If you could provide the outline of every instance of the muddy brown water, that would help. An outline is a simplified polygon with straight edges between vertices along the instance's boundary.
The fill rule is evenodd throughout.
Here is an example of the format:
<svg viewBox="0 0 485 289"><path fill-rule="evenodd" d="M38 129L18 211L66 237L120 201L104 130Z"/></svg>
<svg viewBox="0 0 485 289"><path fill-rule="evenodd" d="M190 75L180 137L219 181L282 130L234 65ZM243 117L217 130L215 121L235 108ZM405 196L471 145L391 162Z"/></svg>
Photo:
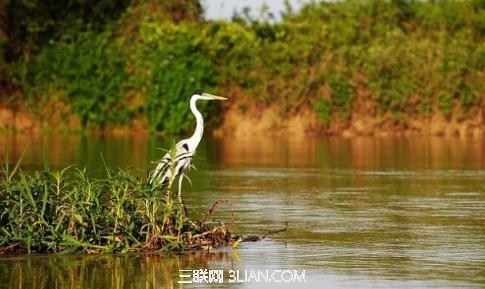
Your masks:
<svg viewBox="0 0 485 289"><path fill-rule="evenodd" d="M230 204L217 209L210 220L227 224L233 232L244 234L265 234L269 231L280 231L257 243L242 242L238 249L224 248L203 252L172 254L136 254L87 256L74 254L58 255L0 256L0 288L485 288L485 141L480 139L408 138L366 138L344 139L334 138L291 141L282 139L266 140L252 137L244 140L207 139L202 143L195 162L198 169L189 173L193 185L184 182L184 196L191 215L198 218L217 199L229 200ZM58 168L72 164L85 167L95 175L101 175L104 169L100 154L111 167L131 167L142 176L152 160L164 153L154 148L168 146L172 140L138 137L42 137L38 139L17 136L0 138L0 145L6 144L14 159L28 142L23 170L42 169L44 143L53 167Z"/></svg>

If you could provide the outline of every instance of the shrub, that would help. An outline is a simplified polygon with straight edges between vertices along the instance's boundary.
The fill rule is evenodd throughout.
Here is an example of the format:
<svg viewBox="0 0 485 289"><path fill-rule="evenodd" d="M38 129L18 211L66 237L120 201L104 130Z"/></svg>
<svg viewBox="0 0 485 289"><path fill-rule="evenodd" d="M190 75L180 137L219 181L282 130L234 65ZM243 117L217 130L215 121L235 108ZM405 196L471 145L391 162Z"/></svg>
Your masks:
<svg viewBox="0 0 485 289"><path fill-rule="evenodd" d="M128 75L126 71L126 63L123 57L119 52L120 48L111 32L98 33L87 31L68 38L59 42L52 42L41 51L27 72L27 79L23 86L25 90L30 92L29 97L42 103L42 98L49 98L49 92L53 90L61 92L71 104L83 127L92 126L96 127L116 123L127 123L130 118L130 112L126 105L127 97L125 92L128 81Z"/></svg>
<svg viewBox="0 0 485 289"><path fill-rule="evenodd" d="M153 29L145 32L144 38L149 41L149 45L143 49L149 49L150 63L143 63L139 66L149 65L151 80L148 84L146 110L152 130L163 131L170 133L180 133L192 126L194 122L189 109L189 98L195 90L200 88L207 91L213 90L217 82L217 71L214 63L206 54L203 46L195 41L195 36L198 30L192 26L180 27L168 25L163 29ZM209 105L205 102L199 102L197 108L206 113Z"/></svg>

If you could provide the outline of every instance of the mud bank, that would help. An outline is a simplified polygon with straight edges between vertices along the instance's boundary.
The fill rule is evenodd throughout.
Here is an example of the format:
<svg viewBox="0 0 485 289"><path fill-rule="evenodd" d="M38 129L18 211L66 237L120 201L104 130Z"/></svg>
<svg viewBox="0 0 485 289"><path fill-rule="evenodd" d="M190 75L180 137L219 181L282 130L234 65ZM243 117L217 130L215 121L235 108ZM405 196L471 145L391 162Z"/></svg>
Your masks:
<svg viewBox="0 0 485 289"><path fill-rule="evenodd" d="M236 137L246 137L257 134L268 134L280 136L290 136L296 138L307 136L324 136L328 135L348 137L359 136L423 135L451 137L455 136L466 137L479 137L485 135L485 106L481 109L477 108L464 112L457 108L451 117L446 117L440 112L435 112L427 117L422 116L406 117L398 119L390 113L380 115L375 113L375 110L355 109L346 118L334 118L329 123L321 122L311 106L305 106L296 111L289 114L283 114L278 106L263 107L256 105L249 106L234 104L226 109L222 124L215 130L215 134Z"/></svg>
<svg viewBox="0 0 485 289"><path fill-rule="evenodd" d="M336 117L327 123L319 119L310 105L304 105L297 110L285 113L278 105L271 106L256 104L248 105L239 101L235 101L223 109L223 115L221 124L211 132L216 136L228 136L236 138L244 138L256 135L290 136L294 138L301 138L307 136L325 136L329 135L346 137L361 136L421 135L440 136L480 137L485 135L485 106L473 108L465 113L456 108L451 117L446 117L440 112L435 112L426 117L422 116L406 116L398 119L389 113L381 114L376 114L374 108L363 105L354 110L345 118ZM0 106L0 134L11 133L29 134L48 133L75 133L81 131L80 123L66 107L61 105L54 106L47 108L42 108L42 113L31 111L25 108L10 108L6 106ZM117 126L110 126L92 129L92 132L121 134L132 133L148 133L148 124L146 119L142 118L132 119L131 125Z"/></svg>

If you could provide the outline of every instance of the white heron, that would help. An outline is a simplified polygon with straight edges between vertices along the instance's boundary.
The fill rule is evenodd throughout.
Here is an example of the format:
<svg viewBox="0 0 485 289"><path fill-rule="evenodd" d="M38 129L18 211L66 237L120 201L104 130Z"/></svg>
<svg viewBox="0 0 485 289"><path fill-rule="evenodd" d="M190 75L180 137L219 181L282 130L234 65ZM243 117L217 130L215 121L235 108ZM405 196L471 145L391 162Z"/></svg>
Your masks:
<svg viewBox="0 0 485 289"><path fill-rule="evenodd" d="M168 151L159 162L150 176L150 183L163 186L168 185L168 189L171 190L172 184L175 178L179 177L178 196L178 200L180 204L183 204L181 190L185 171L189 169L192 165L192 161L196 149L202 138L204 127L204 123L202 114L198 110L195 103L199 100L227 100L226 97L219 96L206 93L201 90L196 90L190 99L190 108L196 119L196 127L192 136L177 143L175 147L175 151Z"/></svg>

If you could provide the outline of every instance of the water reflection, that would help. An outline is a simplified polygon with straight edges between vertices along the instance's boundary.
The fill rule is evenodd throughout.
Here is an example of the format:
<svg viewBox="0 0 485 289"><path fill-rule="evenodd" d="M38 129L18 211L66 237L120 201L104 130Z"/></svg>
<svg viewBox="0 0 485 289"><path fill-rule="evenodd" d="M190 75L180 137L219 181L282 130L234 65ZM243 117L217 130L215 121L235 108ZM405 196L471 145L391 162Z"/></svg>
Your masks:
<svg viewBox="0 0 485 289"><path fill-rule="evenodd" d="M478 139L459 138L455 139L435 138L370 138L365 137L348 139L336 138L289 139L252 137L245 139L220 138L216 139L205 138L199 148L197 157L202 161L196 162L203 166L206 159L209 165L228 167L256 166L261 167L286 167L299 168L303 167L334 168L377 169L479 169L485 168L485 141ZM64 136L33 136L16 135L0 137L0 145L7 148L12 160L18 159L25 147L27 149L23 165L26 169L41 169L46 151L52 164L59 167L75 164L94 168L98 168L102 163L101 155L112 167L131 167L144 169L164 153L163 149L169 148L173 140L139 135L114 137L70 135ZM0 162L4 162L4 155L0 154Z"/></svg>
<svg viewBox="0 0 485 289"><path fill-rule="evenodd" d="M272 270L284 268L307 271L305 287L346 288L483 288L485 282L485 141L476 139L402 138L311 139L307 140L277 139L264 140L252 137L245 140L219 139L206 139L199 148L195 162L198 170L190 173L193 186L187 185L185 199L193 216L199 216L217 199L228 199L231 205L219 208L212 217L231 226L232 230L244 234L260 234L289 225L287 230L258 243L243 243L237 252L227 247L217 252L175 255L71 256L0 257L0 285L5 277L10 287L43 288L48 287L111 288L194 288L198 286L177 284L179 269ZM30 142L23 169L42 169L44 143L51 161L57 168L74 163L87 167L89 171L104 171L100 154L111 167L134 167L142 176L150 162L163 154L157 147L168 147L172 140L145 137L87 138L77 136L29 138L15 137L0 138L0 145L6 144L12 158L18 157L24 145ZM285 284L267 283L245 283L237 286L247 288L280 288ZM233 284L226 283L213 288L233 288ZM287 283L288 288L302 287Z"/></svg>
<svg viewBox="0 0 485 289"><path fill-rule="evenodd" d="M343 139L339 138L317 139L274 139L256 138L252 137L244 140L224 139L219 141L219 163L228 167L254 165L263 166L342 168L367 169L371 168L418 169L435 169L460 168L479 169L485 167L485 142L474 139L459 139L425 138L412 139L408 138L361 138Z"/></svg>
<svg viewBox="0 0 485 289"><path fill-rule="evenodd" d="M133 254L123 255L96 255L90 256L60 255L56 256L48 255L35 255L23 257L14 256L8 257L3 257L0 261L3 266L0 267L2 285L6 288L92 288L179 288L179 269L190 267L205 268L211 263L224 262L228 254L207 254L199 253L197 254L167 255L156 254L144 255Z"/></svg>
<svg viewBox="0 0 485 289"><path fill-rule="evenodd" d="M104 170L103 158L109 167L114 168L126 168L130 167L145 170L150 166L150 162L159 158L163 153L162 148L167 149L170 145L168 140L156 138L149 138L146 136L125 136L117 137L73 135L59 136L32 136L16 135L14 136L2 136L0 139L0 145L6 148L9 154L11 162L15 162L20 156L24 150L26 150L22 164L23 170L33 170L42 169L45 158L47 156L51 165L55 168L62 168L70 165L74 165L80 167L85 167L91 172L98 172ZM4 163L4 155L0 154L0 162Z"/></svg>

